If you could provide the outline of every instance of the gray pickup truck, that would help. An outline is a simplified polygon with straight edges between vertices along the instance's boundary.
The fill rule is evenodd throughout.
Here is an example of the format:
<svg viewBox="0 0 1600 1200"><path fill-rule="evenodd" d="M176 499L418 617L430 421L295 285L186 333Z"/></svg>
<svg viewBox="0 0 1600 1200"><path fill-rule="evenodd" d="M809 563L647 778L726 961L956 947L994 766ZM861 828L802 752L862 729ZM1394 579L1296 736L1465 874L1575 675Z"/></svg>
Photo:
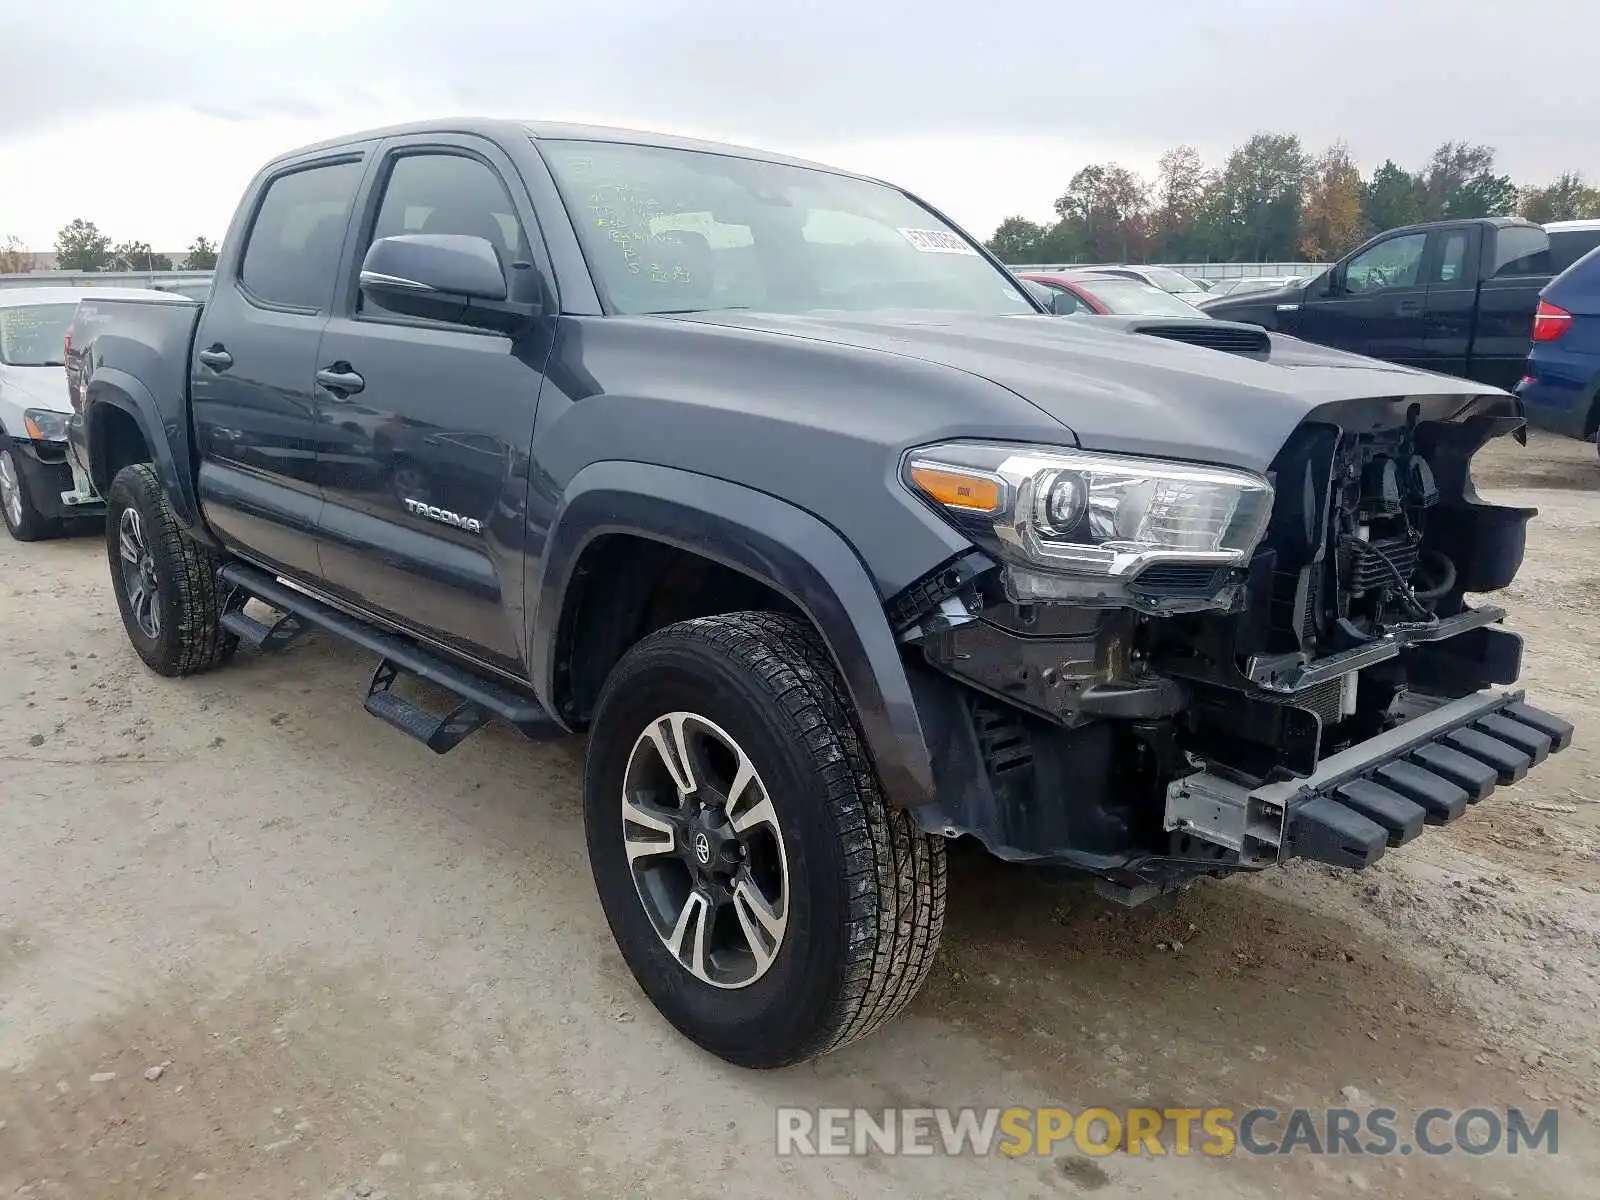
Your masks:
<svg viewBox="0 0 1600 1200"><path fill-rule="evenodd" d="M358 134L274 159L242 197L205 302L84 300L70 337L71 442L106 499L110 581L134 649L155 672L183 675L227 664L240 643L277 653L313 627L366 647L379 661L364 698L369 712L442 754L491 719L538 738L586 731L585 820L593 877L614 936L641 987L677 1029L729 1062L765 1067L811 1058L873 1030L906 1005L931 969L945 911L947 839L969 836L1005 860L1073 869L1124 904L1300 856L1357 870L1522 776L1573 734L1516 690L1522 642L1477 595L1505 587L1520 567L1530 510L1483 502L1468 479L1474 452L1523 425L1508 394L1223 322L1053 316L964 231L890 184L759 152L616 130L486 121L419 125Z"/></svg>

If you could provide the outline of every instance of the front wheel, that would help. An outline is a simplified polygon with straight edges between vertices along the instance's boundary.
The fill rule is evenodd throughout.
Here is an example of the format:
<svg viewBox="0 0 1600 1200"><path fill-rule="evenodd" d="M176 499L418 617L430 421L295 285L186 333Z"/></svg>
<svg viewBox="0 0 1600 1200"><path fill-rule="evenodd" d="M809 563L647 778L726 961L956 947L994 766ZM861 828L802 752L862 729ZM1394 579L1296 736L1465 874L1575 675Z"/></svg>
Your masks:
<svg viewBox="0 0 1600 1200"><path fill-rule="evenodd" d="M239 640L220 625L225 600L217 572L220 563L213 551L188 536L177 522L155 470L147 463L122 468L107 491L106 545L113 586L130 643L149 668L169 677L200 673L230 660Z"/></svg>
<svg viewBox="0 0 1600 1200"><path fill-rule="evenodd" d="M13 447L0 448L0 509L8 531L15 540L26 542L36 541L54 532L55 524L42 517L34 504L30 481Z"/></svg>
<svg viewBox="0 0 1600 1200"><path fill-rule="evenodd" d="M742 613L681 622L649 636L628 652L606 681L590 734L584 801L589 855L605 915L630 970L653 1003L680 1032L719 1057L743 1067L776 1067L816 1057L869 1033L900 1011L918 991L932 965L943 923L947 876L943 841L921 833L908 813L887 807L853 721L847 694L818 636L802 622L772 613Z"/></svg>

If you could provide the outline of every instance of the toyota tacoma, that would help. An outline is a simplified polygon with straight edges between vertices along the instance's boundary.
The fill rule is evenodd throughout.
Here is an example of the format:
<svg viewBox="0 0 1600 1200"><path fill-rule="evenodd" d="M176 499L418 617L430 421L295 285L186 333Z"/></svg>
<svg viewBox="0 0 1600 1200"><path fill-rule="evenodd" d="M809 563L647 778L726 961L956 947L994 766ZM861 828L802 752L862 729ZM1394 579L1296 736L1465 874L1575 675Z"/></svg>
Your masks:
<svg viewBox="0 0 1600 1200"><path fill-rule="evenodd" d="M591 127L466 120L376 130L299 150L268 163L241 199L206 300L85 300L71 334L71 437L106 502L110 578L132 646L153 671L182 676L227 664L240 644L279 653L313 627L364 647L378 660L363 703L372 714L442 754L491 719L538 739L585 731L584 816L592 875L611 931L640 986L676 1029L729 1062L764 1068L807 1059L867 1034L904 1008L931 970L944 916L947 840L967 836L1007 861L1070 869L1124 904L1298 857L1358 870L1509 785L1570 741L1573 728L1517 691L1522 642L1484 596L1512 582L1533 510L1485 502L1470 483L1473 454L1524 425L1508 393L1226 322L1053 315L970 236L910 193L871 179L748 149Z"/></svg>

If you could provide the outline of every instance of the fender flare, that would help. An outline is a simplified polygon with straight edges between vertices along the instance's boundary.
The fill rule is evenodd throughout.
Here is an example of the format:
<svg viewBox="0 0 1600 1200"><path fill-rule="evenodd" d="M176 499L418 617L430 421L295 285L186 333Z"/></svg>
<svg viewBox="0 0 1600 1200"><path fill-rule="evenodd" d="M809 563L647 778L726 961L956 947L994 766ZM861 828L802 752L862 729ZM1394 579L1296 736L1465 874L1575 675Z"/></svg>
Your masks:
<svg viewBox="0 0 1600 1200"><path fill-rule="evenodd" d="M201 517L190 462L189 430L181 423L164 422L156 400L138 378L117 368L104 367L97 369L85 388L84 436L94 485L103 496L112 480L97 478L105 473L102 466L94 461L98 419L108 407L120 410L135 421L150 452L152 462L179 525L208 543L212 540Z"/></svg>
<svg viewBox="0 0 1600 1200"><path fill-rule="evenodd" d="M754 489L696 473L631 462L603 461L584 467L572 480L552 523L541 564L529 643L530 673L540 700L554 713L554 650L571 576L585 549L602 535L625 534L653 539L702 556L758 580L789 599L816 626L850 694L867 747L889 802L901 808L929 803L935 790L931 757L906 669L877 590L856 552L834 529L800 508Z"/></svg>

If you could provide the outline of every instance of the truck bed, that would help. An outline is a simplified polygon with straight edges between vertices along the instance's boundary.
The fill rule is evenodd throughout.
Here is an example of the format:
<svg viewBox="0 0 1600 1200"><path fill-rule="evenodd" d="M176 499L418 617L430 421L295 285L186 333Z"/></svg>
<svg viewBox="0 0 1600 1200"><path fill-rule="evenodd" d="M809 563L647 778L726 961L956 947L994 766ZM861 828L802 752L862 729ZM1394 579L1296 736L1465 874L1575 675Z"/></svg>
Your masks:
<svg viewBox="0 0 1600 1200"><path fill-rule="evenodd" d="M156 463L168 488L192 491L192 434L187 401L194 339L203 309L203 301L174 295L169 298L131 299L87 299L80 301L69 333L70 347L65 357L73 415L69 421L69 448L76 461L90 473L95 487L103 496L109 483L103 463L94 463L89 449L96 432L85 420L88 380L93 377L95 394L132 415L155 416L170 438L171 460Z"/></svg>

